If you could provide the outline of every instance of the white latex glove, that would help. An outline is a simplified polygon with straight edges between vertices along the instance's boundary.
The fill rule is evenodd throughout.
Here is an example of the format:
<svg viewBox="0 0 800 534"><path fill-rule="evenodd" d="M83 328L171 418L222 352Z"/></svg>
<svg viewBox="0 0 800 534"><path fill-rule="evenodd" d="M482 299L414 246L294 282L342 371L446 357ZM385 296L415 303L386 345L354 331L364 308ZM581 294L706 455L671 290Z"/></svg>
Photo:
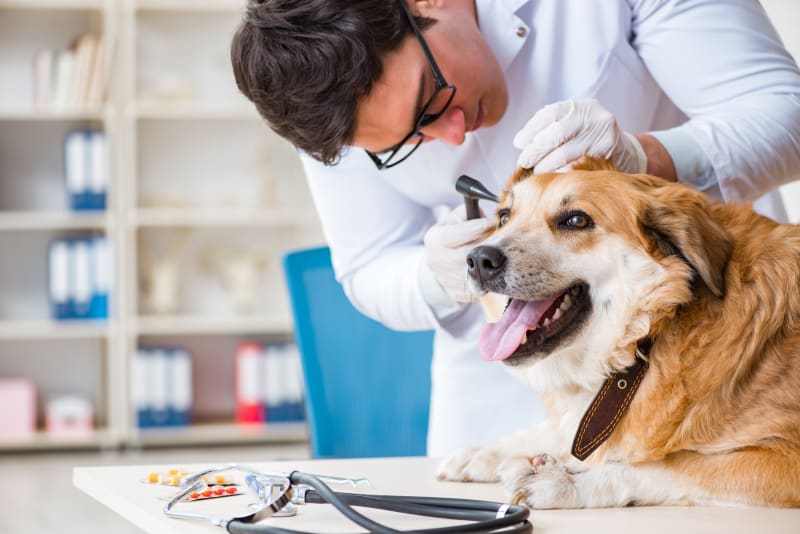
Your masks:
<svg viewBox="0 0 800 534"><path fill-rule="evenodd" d="M424 258L428 267L433 273L437 281L450 298L458 302L470 302L476 299L478 295L473 294L469 289L467 282L466 267L466 257L469 252L477 243L482 234L494 226L494 222L486 218L466 220L466 207L462 205L453 210L428 230L424 237Z"/></svg>
<svg viewBox="0 0 800 534"><path fill-rule="evenodd" d="M630 173L647 173L647 157L639 141L632 135L621 131L613 115L595 99L562 101L542 107L516 135L513 141L514 146L522 151L518 159L518 167L533 168L536 173L569 171L572 164L585 155L598 159L610 159L618 171Z"/></svg>

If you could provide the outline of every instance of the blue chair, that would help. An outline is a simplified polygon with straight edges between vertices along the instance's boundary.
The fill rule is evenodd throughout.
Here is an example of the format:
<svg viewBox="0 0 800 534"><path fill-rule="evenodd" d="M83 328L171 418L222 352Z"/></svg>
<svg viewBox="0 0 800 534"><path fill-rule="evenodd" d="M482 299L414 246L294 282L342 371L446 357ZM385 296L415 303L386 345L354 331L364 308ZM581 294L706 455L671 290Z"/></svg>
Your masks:
<svg viewBox="0 0 800 534"><path fill-rule="evenodd" d="M288 253L284 258L284 268L294 319L296 339L301 356L306 390L306 411L310 427L312 453L315 458L335 458L412 456L425 455L430 393L430 372L433 332L399 332L391 330L359 313L348 300L341 286L334 278L329 249L324 247Z"/></svg>

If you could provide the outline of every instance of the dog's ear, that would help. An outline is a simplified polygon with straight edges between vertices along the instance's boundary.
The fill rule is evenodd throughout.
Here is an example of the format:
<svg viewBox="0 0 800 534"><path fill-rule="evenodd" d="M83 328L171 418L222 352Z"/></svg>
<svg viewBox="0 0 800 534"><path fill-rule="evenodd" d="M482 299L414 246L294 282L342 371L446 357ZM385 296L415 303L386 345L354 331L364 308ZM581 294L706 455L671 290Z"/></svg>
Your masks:
<svg viewBox="0 0 800 534"><path fill-rule="evenodd" d="M724 294L725 271L733 248L732 238L728 232L710 216L710 202L700 193L684 187L670 186L653 187L649 189L650 196L643 211L641 222L646 232L654 240L657 247L666 255L678 255L693 268L713 294L721 298Z"/></svg>
<svg viewBox="0 0 800 534"><path fill-rule="evenodd" d="M585 170L590 171L599 170L616 171L616 168L611 159L598 159L587 156L582 156L581 158L571 165L573 170Z"/></svg>

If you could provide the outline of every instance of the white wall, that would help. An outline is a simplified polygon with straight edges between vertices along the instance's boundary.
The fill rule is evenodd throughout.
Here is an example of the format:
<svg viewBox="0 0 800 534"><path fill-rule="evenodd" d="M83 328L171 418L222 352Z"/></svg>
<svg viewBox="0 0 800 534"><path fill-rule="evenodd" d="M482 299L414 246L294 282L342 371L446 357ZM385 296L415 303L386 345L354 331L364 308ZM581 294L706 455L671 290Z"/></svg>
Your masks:
<svg viewBox="0 0 800 534"><path fill-rule="evenodd" d="M796 60L800 60L800 32L798 28L800 24L800 0L760 0L766 10L789 51ZM800 222L800 169L798 169L797 177L799 181L784 186L781 190L788 213L791 221L796 223Z"/></svg>

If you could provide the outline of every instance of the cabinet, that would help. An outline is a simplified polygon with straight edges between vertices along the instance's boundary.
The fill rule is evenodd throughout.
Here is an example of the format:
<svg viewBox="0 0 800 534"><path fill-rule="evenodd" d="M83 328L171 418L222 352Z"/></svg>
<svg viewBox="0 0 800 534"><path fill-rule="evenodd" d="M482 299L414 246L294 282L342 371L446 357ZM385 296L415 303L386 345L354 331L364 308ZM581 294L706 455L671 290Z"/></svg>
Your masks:
<svg viewBox="0 0 800 534"><path fill-rule="evenodd" d="M46 398L65 393L78 394L93 401L97 431L84 440L58 440L41 431L32 440L0 443L0 449L286 441L306 440L303 424L272 424L247 429L234 424L233 352L241 341L280 342L292 340L292 323L279 259L286 250L320 244L322 237L295 150L272 133L236 89L228 58L228 47L243 7L243 0L0 0L0 187L0 366L0 375L32 377L39 392L41 415ZM54 321L49 318L47 283L47 247L54 238L105 234L113 246L113 277L109 320ZM138 347L183 346L193 354L194 422L189 428L138 431L130 398L131 361ZM107 82L102 104L94 106L45 106L33 104L33 58L41 48L65 49L85 32L103 37L102 64ZM105 211L81 213L69 210L64 183L63 141L67 132L77 128L106 132L110 178Z"/></svg>

